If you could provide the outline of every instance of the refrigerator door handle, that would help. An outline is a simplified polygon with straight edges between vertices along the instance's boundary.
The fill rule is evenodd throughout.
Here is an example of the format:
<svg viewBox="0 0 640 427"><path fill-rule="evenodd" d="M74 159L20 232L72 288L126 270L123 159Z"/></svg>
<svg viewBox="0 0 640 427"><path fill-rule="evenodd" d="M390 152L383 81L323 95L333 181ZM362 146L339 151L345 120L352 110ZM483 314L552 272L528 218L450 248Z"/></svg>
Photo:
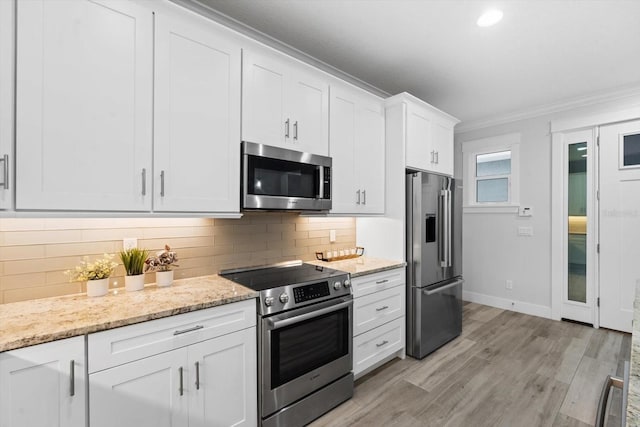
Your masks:
<svg viewBox="0 0 640 427"><path fill-rule="evenodd" d="M457 280L454 282L431 290L423 290L423 293L428 296L431 295L435 294L454 287L461 285L465 281L461 280Z"/></svg>
<svg viewBox="0 0 640 427"><path fill-rule="evenodd" d="M440 194L441 200L441 207L440 212L441 216L440 227L440 234L438 237L440 241L439 248L442 248L440 256L440 266L444 268L448 266L448 262L447 257L449 252L448 225L448 220L449 212L447 200L447 190L441 190Z"/></svg>
<svg viewBox="0 0 640 427"><path fill-rule="evenodd" d="M453 221L452 215L452 211L451 202L452 204L451 195L452 195L451 190L447 190L447 238L448 243L447 246L448 250L447 255L447 259L448 267L452 267L452 219Z"/></svg>

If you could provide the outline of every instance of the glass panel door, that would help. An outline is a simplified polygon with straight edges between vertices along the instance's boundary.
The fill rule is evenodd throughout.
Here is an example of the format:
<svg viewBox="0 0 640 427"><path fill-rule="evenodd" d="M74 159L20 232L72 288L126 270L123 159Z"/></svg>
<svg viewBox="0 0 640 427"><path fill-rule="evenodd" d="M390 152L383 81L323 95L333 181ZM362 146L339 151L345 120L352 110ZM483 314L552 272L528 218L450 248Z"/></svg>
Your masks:
<svg viewBox="0 0 640 427"><path fill-rule="evenodd" d="M568 173L567 199L568 209L567 268L567 300L583 303L587 302L587 177L588 157L587 142L568 143L568 163L567 167Z"/></svg>

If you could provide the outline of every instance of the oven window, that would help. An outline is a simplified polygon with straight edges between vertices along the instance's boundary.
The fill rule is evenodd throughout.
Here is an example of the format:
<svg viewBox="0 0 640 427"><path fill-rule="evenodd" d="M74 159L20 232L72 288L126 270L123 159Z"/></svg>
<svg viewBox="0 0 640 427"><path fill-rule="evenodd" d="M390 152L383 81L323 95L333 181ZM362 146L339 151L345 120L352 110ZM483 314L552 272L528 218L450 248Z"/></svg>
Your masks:
<svg viewBox="0 0 640 427"><path fill-rule="evenodd" d="M340 310L279 329L271 331L271 388L273 389L319 367L348 354L349 348L349 327L348 308Z"/></svg>
<svg viewBox="0 0 640 427"><path fill-rule="evenodd" d="M319 172L316 166L308 164L254 156L248 156L248 194L259 195L310 198L315 198L319 193Z"/></svg>

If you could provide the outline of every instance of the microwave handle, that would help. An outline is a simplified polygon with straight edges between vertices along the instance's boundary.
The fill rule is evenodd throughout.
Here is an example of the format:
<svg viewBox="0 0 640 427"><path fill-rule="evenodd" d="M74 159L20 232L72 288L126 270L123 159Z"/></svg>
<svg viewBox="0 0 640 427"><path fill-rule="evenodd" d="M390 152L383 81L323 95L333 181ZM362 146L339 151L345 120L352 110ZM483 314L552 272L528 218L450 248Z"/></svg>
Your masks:
<svg viewBox="0 0 640 427"><path fill-rule="evenodd" d="M324 167L322 166L317 166L316 169L316 198L319 199L323 198L324 192Z"/></svg>

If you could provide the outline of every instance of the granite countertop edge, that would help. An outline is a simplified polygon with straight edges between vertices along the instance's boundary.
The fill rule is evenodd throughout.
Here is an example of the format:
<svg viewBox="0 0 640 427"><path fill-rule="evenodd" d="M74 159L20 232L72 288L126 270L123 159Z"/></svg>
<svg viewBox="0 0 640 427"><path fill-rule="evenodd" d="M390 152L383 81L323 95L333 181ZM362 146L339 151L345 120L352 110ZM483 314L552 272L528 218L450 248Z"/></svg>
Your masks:
<svg viewBox="0 0 640 427"><path fill-rule="evenodd" d="M143 322L196 311L241 301L257 298L259 293L216 275L177 280L169 288L159 288L154 285L146 285L144 290L132 293L119 289L119 296L111 290L108 297L100 297L92 298L82 294L71 295L0 305L0 322L4 324L0 334L0 353L30 346L107 330ZM56 313L50 314L51 322L47 321L47 313L36 311L17 316L12 326L2 310L14 306L19 310L19 305L26 306L27 303L53 306L60 311L66 309L65 313L69 318L86 316L89 320L79 320L77 325L71 324L67 326L65 322L55 323ZM133 299L144 298L139 304L153 304L152 298L162 295L166 298L159 300L157 309L148 306L137 314L125 313L121 316L117 314L117 307L129 306L127 310L135 310ZM192 300L186 301L183 306L179 301L180 295L172 295L172 287L182 293L186 292L191 299L198 299L201 293L203 299L196 302ZM97 314L91 313L97 305L109 313L104 319L94 320ZM8 337L11 327L19 330ZM79 302L85 304L78 309L72 307ZM220 293L221 295L210 296L211 291ZM171 307L166 307L167 299L171 300ZM20 330L20 322L25 322L26 326ZM52 323L50 330L45 325ZM32 324L36 324L32 329L28 327ZM176 286L176 282L184 282ZM195 289L191 290L191 282Z"/></svg>

